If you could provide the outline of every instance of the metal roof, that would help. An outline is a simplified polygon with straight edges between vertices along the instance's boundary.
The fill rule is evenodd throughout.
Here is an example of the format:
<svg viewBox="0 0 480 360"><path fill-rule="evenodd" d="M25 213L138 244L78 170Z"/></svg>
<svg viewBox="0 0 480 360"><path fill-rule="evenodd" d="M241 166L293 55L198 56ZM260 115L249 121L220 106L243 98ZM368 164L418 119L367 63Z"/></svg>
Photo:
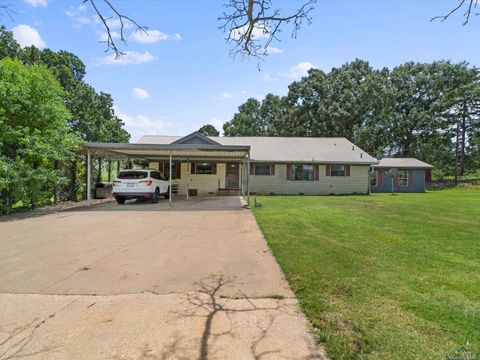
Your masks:
<svg viewBox="0 0 480 360"><path fill-rule="evenodd" d="M94 155L120 159L131 157L141 158L149 160L164 160L168 159L171 152L173 160L183 160L185 159L194 160L223 159L228 160L241 160L245 158L250 148L249 146L223 145L191 144L147 144L135 143L131 144L123 143L85 143L82 147Z"/></svg>
<svg viewBox="0 0 480 360"><path fill-rule="evenodd" d="M220 144L230 146L250 146L250 156L252 161L285 162L308 162L329 163L368 164L377 163L376 159L346 139L341 137L330 138L326 137L208 137ZM137 144L171 144L183 137L179 136L143 135L139 140Z"/></svg>
<svg viewBox="0 0 480 360"><path fill-rule="evenodd" d="M429 168L433 168L433 166L414 158L386 158L379 160L379 163L374 167L379 168L408 168L412 169L413 168L422 169Z"/></svg>

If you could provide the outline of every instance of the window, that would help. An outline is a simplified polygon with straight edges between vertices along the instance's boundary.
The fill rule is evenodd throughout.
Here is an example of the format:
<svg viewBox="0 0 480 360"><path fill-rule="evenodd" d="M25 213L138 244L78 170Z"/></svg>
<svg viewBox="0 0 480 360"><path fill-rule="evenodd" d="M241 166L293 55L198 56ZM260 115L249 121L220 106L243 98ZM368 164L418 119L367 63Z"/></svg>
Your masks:
<svg viewBox="0 0 480 360"><path fill-rule="evenodd" d="M146 171L122 171L118 174L117 178L122 179L143 179L148 177L148 172Z"/></svg>
<svg viewBox="0 0 480 360"><path fill-rule="evenodd" d="M196 167L195 172L197 174L212 174L213 172L213 164L211 163L196 163Z"/></svg>
<svg viewBox="0 0 480 360"><path fill-rule="evenodd" d="M153 178L159 180L166 180L166 179L161 172L157 171L152 171L150 175Z"/></svg>
<svg viewBox="0 0 480 360"><path fill-rule="evenodd" d="M257 163L253 166L255 166L255 170L254 175L259 176L269 176L271 175L270 170L270 164L259 164Z"/></svg>
<svg viewBox="0 0 480 360"><path fill-rule="evenodd" d="M292 164L291 169L291 179L297 181L313 181L314 179L314 166L311 164Z"/></svg>
<svg viewBox="0 0 480 360"><path fill-rule="evenodd" d="M331 165L331 176L345 176L345 166L343 165Z"/></svg>
<svg viewBox="0 0 480 360"><path fill-rule="evenodd" d="M407 187L408 185L408 171L406 170L399 170L398 173L398 186L403 187Z"/></svg>

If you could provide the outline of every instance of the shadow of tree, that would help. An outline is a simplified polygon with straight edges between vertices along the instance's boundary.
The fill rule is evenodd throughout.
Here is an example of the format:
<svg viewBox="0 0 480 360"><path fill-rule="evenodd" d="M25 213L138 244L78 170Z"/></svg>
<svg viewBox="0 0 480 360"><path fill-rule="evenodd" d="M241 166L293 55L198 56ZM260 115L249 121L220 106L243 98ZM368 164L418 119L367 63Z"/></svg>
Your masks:
<svg viewBox="0 0 480 360"><path fill-rule="evenodd" d="M0 360L7 360L11 359L29 357L54 350L54 345L47 345L38 350L29 350L28 345L36 338L36 334L41 327L48 321L53 318L59 313L77 301L79 299L76 299L57 310L41 321L38 317L28 323L10 329L13 324L8 324L0 325L0 336L2 332L7 336L3 339L0 337Z"/></svg>
<svg viewBox="0 0 480 360"><path fill-rule="evenodd" d="M225 278L223 274L213 275L194 284L201 289L197 292L187 294L187 301L190 305L189 310L185 311L180 315L185 316L204 317L206 318L202 333L198 355L198 360L207 360L209 357L210 345L218 338L224 336L229 336L235 338L233 321L231 315L237 313L257 312L258 311L269 312L267 324L262 326L257 318L257 327L260 331L260 335L254 339L250 347L252 358L260 360L268 355L281 353L281 349L265 350L260 350L262 342L266 340L267 336L275 321L275 316L270 312L287 312L286 305L282 300L274 300L276 305L260 306L253 300L242 293L242 296L233 298L233 300L243 300L241 306L227 305L228 300L232 300L232 298L222 297L220 293L223 287L234 284L235 279L229 278ZM212 332L214 319L220 314L225 315L229 322L229 326L227 330L219 332Z"/></svg>

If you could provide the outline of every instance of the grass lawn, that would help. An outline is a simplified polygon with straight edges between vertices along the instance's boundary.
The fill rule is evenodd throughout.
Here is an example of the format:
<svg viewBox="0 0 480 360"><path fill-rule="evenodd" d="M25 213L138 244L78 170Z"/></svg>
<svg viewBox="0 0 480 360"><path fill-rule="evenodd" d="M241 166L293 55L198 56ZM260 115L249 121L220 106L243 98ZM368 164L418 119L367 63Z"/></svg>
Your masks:
<svg viewBox="0 0 480 360"><path fill-rule="evenodd" d="M274 196L257 198L263 206L253 209L259 225L308 318L314 326L318 340L323 343L331 359L445 359L445 354L464 345L468 350L480 352L480 187L458 190L447 190L417 194L357 196Z"/></svg>

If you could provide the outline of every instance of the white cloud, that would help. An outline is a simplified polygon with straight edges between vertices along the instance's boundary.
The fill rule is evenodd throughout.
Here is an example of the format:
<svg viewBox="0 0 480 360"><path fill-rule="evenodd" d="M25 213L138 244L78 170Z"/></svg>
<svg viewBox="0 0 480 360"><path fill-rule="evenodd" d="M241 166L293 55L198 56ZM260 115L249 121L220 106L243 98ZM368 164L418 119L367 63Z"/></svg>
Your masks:
<svg viewBox="0 0 480 360"><path fill-rule="evenodd" d="M279 54L284 52L285 50L286 49L279 48L268 46L266 49L266 53L269 54Z"/></svg>
<svg viewBox="0 0 480 360"><path fill-rule="evenodd" d="M100 32L99 35L99 39L101 42L105 42L108 41L108 36L107 32ZM112 39L119 39L121 36L121 34L115 31L111 31L110 34L112 37Z"/></svg>
<svg viewBox="0 0 480 360"><path fill-rule="evenodd" d="M48 3L48 1L46 0L24 0L26 3L34 7L47 7Z"/></svg>
<svg viewBox="0 0 480 360"><path fill-rule="evenodd" d="M156 43L160 41L173 40L181 40L181 36L177 33L173 35L166 34L158 30L147 30L145 31L136 31L132 33L130 37L132 41L143 43Z"/></svg>
<svg viewBox="0 0 480 360"><path fill-rule="evenodd" d="M65 13L67 16L72 17L78 16L86 11L86 6L82 4L82 5L77 6L79 7L70 6L69 10L66 10Z"/></svg>
<svg viewBox="0 0 480 360"><path fill-rule="evenodd" d="M265 39L269 37L266 26L263 24L258 24L253 28L252 33L252 39ZM240 39L241 36L245 34L245 33L248 29L248 25L244 26L232 31L230 34L230 38L236 40Z"/></svg>
<svg viewBox="0 0 480 360"><path fill-rule="evenodd" d="M33 45L38 48L43 48L47 45L45 43L36 29L27 25L22 25L17 26L12 29L13 35L15 39L22 47L29 46Z"/></svg>
<svg viewBox="0 0 480 360"><path fill-rule="evenodd" d="M145 90L140 88L133 88L131 92L133 98L138 99L148 99L150 98L150 94Z"/></svg>
<svg viewBox="0 0 480 360"><path fill-rule="evenodd" d="M106 20L107 24L110 29L116 28L120 28L122 24L120 20L117 18L111 18L113 19L108 19ZM128 29L133 27L132 23L129 21L127 20L123 22L123 25L124 29Z"/></svg>
<svg viewBox="0 0 480 360"><path fill-rule="evenodd" d="M137 65L152 62L158 58L147 51L143 53L139 53L134 51L126 51L120 58L116 59L114 54L109 55L101 58L97 58L95 61L95 65Z"/></svg>
<svg viewBox="0 0 480 360"><path fill-rule="evenodd" d="M98 17L93 15L89 17L85 16L77 16L73 17L73 22L74 20L75 25L79 27L83 25L96 25L100 24L100 21Z"/></svg>
<svg viewBox="0 0 480 360"><path fill-rule="evenodd" d="M246 96L250 94L250 92L246 90L240 90L242 91L230 92L223 92L221 95L213 97L213 100L229 100L234 98L238 96Z"/></svg>
<svg viewBox="0 0 480 360"><path fill-rule="evenodd" d="M162 117L154 118L141 114L131 115L124 113L115 106L114 105L114 110L117 116L122 119L125 124L125 128L132 136L132 141L138 140L142 135L153 134L164 134L168 132L173 128L173 124L166 117Z"/></svg>
<svg viewBox="0 0 480 360"><path fill-rule="evenodd" d="M235 95L231 93L227 92L223 92L225 93L222 93L221 98L224 99L230 99L234 97Z"/></svg>
<svg viewBox="0 0 480 360"><path fill-rule="evenodd" d="M278 81L278 78L273 76L268 73L264 73L262 76L262 80L265 81L271 82Z"/></svg>
<svg viewBox="0 0 480 360"><path fill-rule="evenodd" d="M289 77L294 78L298 78L303 77L308 75L308 70L312 68L317 68L312 63L308 62L299 62L299 63L292 67L287 74L283 75Z"/></svg>

